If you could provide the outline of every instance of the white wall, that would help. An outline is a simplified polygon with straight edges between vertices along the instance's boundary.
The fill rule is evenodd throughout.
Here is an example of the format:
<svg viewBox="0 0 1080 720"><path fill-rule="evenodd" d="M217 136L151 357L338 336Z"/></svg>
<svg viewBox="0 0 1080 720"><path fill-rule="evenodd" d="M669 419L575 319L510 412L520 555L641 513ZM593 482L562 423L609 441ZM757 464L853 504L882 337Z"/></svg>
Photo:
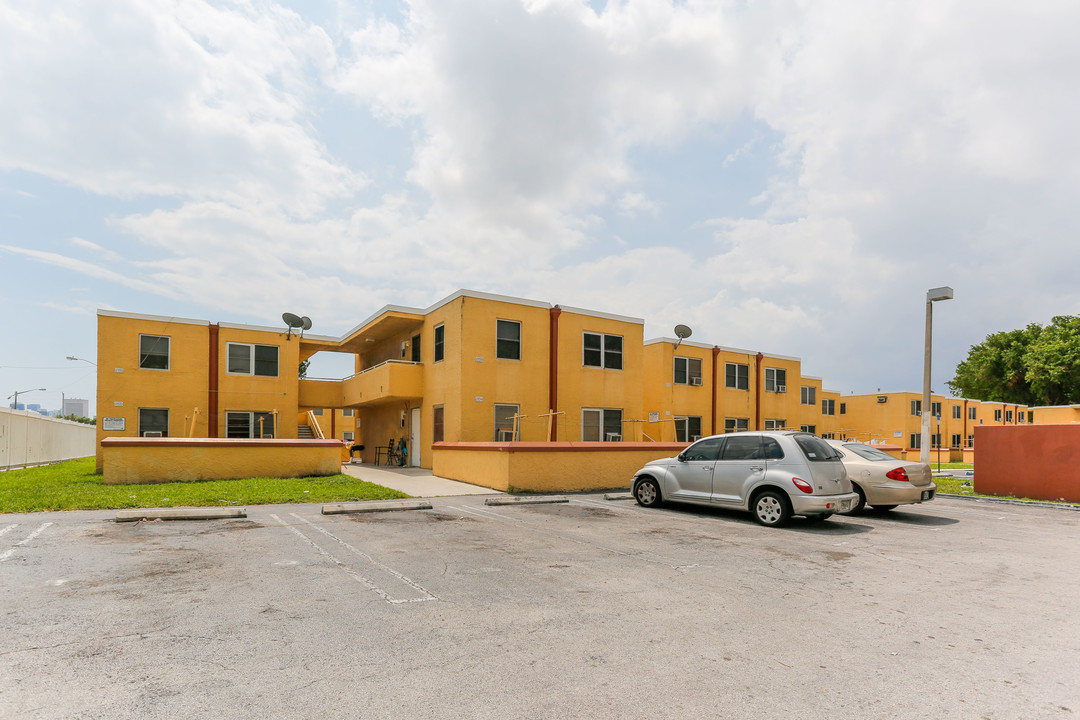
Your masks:
<svg viewBox="0 0 1080 720"><path fill-rule="evenodd" d="M4 469L91 456L96 453L96 430L95 426L47 417L28 411L21 411L0 407L0 469Z"/></svg>

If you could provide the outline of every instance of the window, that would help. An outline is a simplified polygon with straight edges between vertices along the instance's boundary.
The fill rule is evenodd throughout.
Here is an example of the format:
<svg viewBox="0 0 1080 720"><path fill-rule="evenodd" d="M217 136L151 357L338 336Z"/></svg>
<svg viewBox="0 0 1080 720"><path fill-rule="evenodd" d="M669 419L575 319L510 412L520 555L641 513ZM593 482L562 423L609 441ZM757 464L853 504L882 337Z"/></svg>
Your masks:
<svg viewBox="0 0 1080 720"><path fill-rule="evenodd" d="M786 419L764 419L764 430L782 430L786 425Z"/></svg>
<svg viewBox="0 0 1080 720"><path fill-rule="evenodd" d="M679 455L685 461L714 461L718 458L719 452L724 441L720 438L707 438L690 446Z"/></svg>
<svg viewBox="0 0 1080 720"><path fill-rule="evenodd" d="M433 362L439 362L444 360L445 325L441 324L434 328L433 353L434 351Z"/></svg>
<svg viewBox="0 0 1080 720"><path fill-rule="evenodd" d="M726 363L725 369L726 387L741 390L748 390L748 364Z"/></svg>
<svg viewBox="0 0 1080 720"><path fill-rule="evenodd" d="M439 405L433 407L433 442L442 442L444 439L444 406Z"/></svg>
<svg viewBox="0 0 1080 720"><path fill-rule="evenodd" d="M938 433L932 433L931 436L931 448L936 449L941 448L941 435Z"/></svg>
<svg viewBox="0 0 1080 720"><path fill-rule="evenodd" d="M521 360L521 322L506 320L497 320L497 338L496 357L502 359Z"/></svg>
<svg viewBox="0 0 1080 720"><path fill-rule="evenodd" d="M961 406L957 405L952 405L952 419L961 419L962 415Z"/></svg>
<svg viewBox="0 0 1080 720"><path fill-rule="evenodd" d="M622 441L622 409L606 409L582 408L582 441Z"/></svg>
<svg viewBox="0 0 1080 720"><path fill-rule="evenodd" d="M354 442L355 437L355 433L352 431L343 431L343 441L350 444Z"/></svg>
<svg viewBox="0 0 1080 720"><path fill-rule="evenodd" d="M227 372L231 374L239 374L274 377L278 376L278 346L257 345L236 343L227 343Z"/></svg>
<svg viewBox="0 0 1080 720"><path fill-rule="evenodd" d="M724 432L727 433L739 432L748 430L748 418L725 418L725 427Z"/></svg>
<svg viewBox="0 0 1080 720"><path fill-rule="evenodd" d="M702 434L701 427L701 416L684 416L675 418L676 442L693 442L700 438Z"/></svg>
<svg viewBox="0 0 1080 720"><path fill-rule="evenodd" d="M1019 413L1018 411L1018 421L1021 423L1025 423L1026 419L1025 418L1025 414L1029 415L1032 413L1025 413L1024 411L1020 411Z"/></svg>
<svg viewBox="0 0 1080 720"><path fill-rule="evenodd" d="M970 433L967 437L966 443L966 447L971 448L973 448L974 444L974 435Z"/></svg>
<svg viewBox="0 0 1080 720"><path fill-rule="evenodd" d="M226 415L226 438L275 438L275 419L272 412L260 412L228 411Z"/></svg>
<svg viewBox="0 0 1080 720"><path fill-rule="evenodd" d="M807 459L812 462L822 462L832 460L837 460L842 457L841 453L830 445L819 438L802 436L794 436L796 443L800 448Z"/></svg>
<svg viewBox="0 0 1080 720"><path fill-rule="evenodd" d="M583 365L611 369L622 369L622 336L584 332L583 337Z"/></svg>
<svg viewBox="0 0 1080 720"><path fill-rule="evenodd" d="M724 441L721 457L724 460L752 460L763 459L764 455L760 436L752 435L734 437Z"/></svg>
<svg viewBox="0 0 1080 720"><path fill-rule="evenodd" d="M842 415L846 414L846 403L842 402L841 401L839 408L839 414Z"/></svg>
<svg viewBox="0 0 1080 720"><path fill-rule="evenodd" d="M835 399L822 399L822 411L823 415L835 415Z"/></svg>
<svg viewBox="0 0 1080 720"><path fill-rule="evenodd" d="M170 340L169 336L140 335L139 354L139 367L143 369L153 369L168 370L170 366Z"/></svg>
<svg viewBox="0 0 1080 720"><path fill-rule="evenodd" d="M518 428L515 428L515 418L519 413L520 406L515 404L496 404L494 407L494 441L501 442L516 441L520 439L520 420L516 423Z"/></svg>
<svg viewBox="0 0 1080 720"><path fill-rule="evenodd" d="M1013 410L1009 410L1005 412L1005 421L1008 422L1012 422L1013 420Z"/></svg>
<svg viewBox="0 0 1080 720"><path fill-rule="evenodd" d="M786 369L774 368L765 368L765 392L786 392Z"/></svg>
<svg viewBox="0 0 1080 720"><path fill-rule="evenodd" d="M800 431L812 434L816 432L816 425L800 425Z"/></svg>
<svg viewBox="0 0 1080 720"><path fill-rule="evenodd" d="M995 409L994 414L994 420L999 423L1002 419L1002 410L1000 409Z"/></svg>
<svg viewBox="0 0 1080 720"><path fill-rule="evenodd" d="M322 416L324 412L325 411L321 408L317 408L312 410L313 414L316 416Z"/></svg>
<svg viewBox="0 0 1080 720"><path fill-rule="evenodd" d="M820 437L823 439L834 439L836 438L836 434L834 433L822 433Z"/></svg>
<svg viewBox="0 0 1080 720"><path fill-rule="evenodd" d="M355 413L355 409L351 408L342 409L342 417L354 417Z"/></svg>
<svg viewBox="0 0 1080 720"><path fill-rule="evenodd" d="M976 406L972 406L968 408L968 416L969 420L976 420Z"/></svg>
<svg viewBox="0 0 1080 720"><path fill-rule="evenodd" d="M411 356L410 358L412 362L417 363L421 362L421 335L417 334L411 338Z"/></svg>
<svg viewBox="0 0 1080 720"><path fill-rule="evenodd" d="M931 402L931 413L932 417L937 417L941 416L942 406L941 402Z"/></svg>
<svg viewBox="0 0 1080 720"><path fill-rule="evenodd" d="M909 448L914 449L921 449L921 433L911 433L909 439Z"/></svg>
<svg viewBox="0 0 1080 720"><path fill-rule="evenodd" d="M801 404L806 405L816 405L816 388L812 386L801 386Z"/></svg>
<svg viewBox="0 0 1080 720"><path fill-rule="evenodd" d="M139 437L169 437L169 409L159 409L139 408Z"/></svg>
<svg viewBox="0 0 1080 720"><path fill-rule="evenodd" d="M677 384L687 384L700 386L702 383L702 363L701 359L696 358L674 357L674 382Z"/></svg>
<svg viewBox="0 0 1080 720"><path fill-rule="evenodd" d="M950 448L960 448L962 440L961 434L952 434L951 439L951 443Z"/></svg>
<svg viewBox="0 0 1080 720"><path fill-rule="evenodd" d="M921 416L921 400L911 400L911 416Z"/></svg>

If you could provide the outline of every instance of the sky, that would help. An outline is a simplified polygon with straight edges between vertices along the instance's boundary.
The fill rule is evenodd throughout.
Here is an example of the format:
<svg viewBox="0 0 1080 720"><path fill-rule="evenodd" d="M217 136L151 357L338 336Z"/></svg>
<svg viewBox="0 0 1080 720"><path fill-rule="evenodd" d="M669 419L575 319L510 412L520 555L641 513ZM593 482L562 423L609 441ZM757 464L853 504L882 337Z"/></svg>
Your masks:
<svg viewBox="0 0 1080 720"><path fill-rule="evenodd" d="M0 0L0 300L7 326L0 342L0 397L43 386L19 400L58 409L61 394L94 400L97 308L280 327L284 311L311 316L314 334L339 336L386 304L426 307L461 287L644 318L646 338L672 336L675 323L690 325L694 341L802 358L802 370L839 393L921 390L926 289L948 284L956 298L935 304L933 389L940 393L969 348L991 333L1080 312L1080 131L1080 4L1072 0L913 0L904 3L786 0L719 2L644 0L203 1L199 0ZM333 355L316 359L311 375L341 378L352 368Z"/></svg>

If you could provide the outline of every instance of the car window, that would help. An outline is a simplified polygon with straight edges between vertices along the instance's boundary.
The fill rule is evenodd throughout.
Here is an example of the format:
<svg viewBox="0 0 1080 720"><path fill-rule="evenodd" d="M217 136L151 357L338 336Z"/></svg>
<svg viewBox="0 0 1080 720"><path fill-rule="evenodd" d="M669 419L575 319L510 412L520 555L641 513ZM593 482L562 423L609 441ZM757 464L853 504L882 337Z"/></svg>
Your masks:
<svg viewBox="0 0 1080 720"><path fill-rule="evenodd" d="M820 462L834 460L838 460L840 456L837 451L824 441L813 435L795 435L794 439L808 460L812 462Z"/></svg>
<svg viewBox="0 0 1080 720"><path fill-rule="evenodd" d="M761 459L763 455L760 436L752 435L738 435L727 438L723 448L722 460L742 460Z"/></svg>
<svg viewBox="0 0 1080 720"><path fill-rule="evenodd" d="M767 459L780 459L784 458L784 453L779 443L776 439L769 437L763 437L762 441L763 457Z"/></svg>
<svg viewBox="0 0 1080 720"><path fill-rule="evenodd" d="M724 438L706 438L688 447L681 455L682 459L688 461L694 460L697 461L716 460L718 456L720 448L724 441Z"/></svg>
<svg viewBox="0 0 1080 720"><path fill-rule="evenodd" d="M844 444L844 448L867 460L878 461L886 461L895 462L897 459L880 450L862 444L854 443Z"/></svg>

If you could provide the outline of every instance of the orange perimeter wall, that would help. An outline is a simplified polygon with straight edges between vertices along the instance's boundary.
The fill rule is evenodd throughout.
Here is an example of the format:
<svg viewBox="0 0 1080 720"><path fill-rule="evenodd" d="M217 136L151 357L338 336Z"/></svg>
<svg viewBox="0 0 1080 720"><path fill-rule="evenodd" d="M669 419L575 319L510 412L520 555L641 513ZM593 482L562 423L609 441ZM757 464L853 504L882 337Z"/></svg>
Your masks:
<svg viewBox="0 0 1080 720"><path fill-rule="evenodd" d="M975 490L980 493L1046 500L1080 502L1080 425L1064 425L990 426L980 426L975 429L975 446L978 450L974 465Z"/></svg>

